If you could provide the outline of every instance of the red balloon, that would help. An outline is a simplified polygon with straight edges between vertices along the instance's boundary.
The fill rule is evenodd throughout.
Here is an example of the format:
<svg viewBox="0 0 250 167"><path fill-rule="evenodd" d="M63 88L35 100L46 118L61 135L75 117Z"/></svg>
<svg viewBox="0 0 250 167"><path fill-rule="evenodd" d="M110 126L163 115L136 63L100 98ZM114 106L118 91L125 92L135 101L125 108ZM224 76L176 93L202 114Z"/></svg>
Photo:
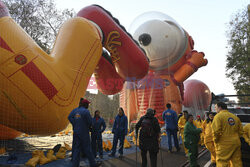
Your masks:
<svg viewBox="0 0 250 167"><path fill-rule="evenodd" d="M201 81L193 79L194 80L188 80L184 82L184 98L183 105L186 107L197 109L207 110L210 104L212 96L211 97L211 93L207 85Z"/></svg>

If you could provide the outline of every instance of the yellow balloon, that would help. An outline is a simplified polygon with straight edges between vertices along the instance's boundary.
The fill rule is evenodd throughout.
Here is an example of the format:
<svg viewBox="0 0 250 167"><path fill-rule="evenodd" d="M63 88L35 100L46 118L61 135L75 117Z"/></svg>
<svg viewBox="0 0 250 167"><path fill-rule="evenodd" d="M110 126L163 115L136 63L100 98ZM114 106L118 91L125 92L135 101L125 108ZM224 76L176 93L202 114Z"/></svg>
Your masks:
<svg viewBox="0 0 250 167"><path fill-rule="evenodd" d="M70 111L78 105L80 97L84 96L89 80L102 54L102 47L100 33L94 24L87 20L81 17L73 18L64 23L59 32L52 51L50 55L44 52L19 25L16 24L10 16L0 17L0 109L0 124L12 129L29 134L46 135L54 134L64 129L68 124L67 117Z"/></svg>

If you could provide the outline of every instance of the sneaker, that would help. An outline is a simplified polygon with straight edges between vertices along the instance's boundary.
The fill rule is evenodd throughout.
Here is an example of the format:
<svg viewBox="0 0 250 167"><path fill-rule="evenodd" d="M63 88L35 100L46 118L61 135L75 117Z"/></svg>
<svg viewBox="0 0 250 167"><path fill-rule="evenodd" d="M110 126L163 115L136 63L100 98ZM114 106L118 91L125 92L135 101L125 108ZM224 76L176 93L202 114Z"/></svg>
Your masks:
<svg viewBox="0 0 250 167"><path fill-rule="evenodd" d="M111 154L113 153L109 154L109 157L115 157L115 154Z"/></svg>
<svg viewBox="0 0 250 167"><path fill-rule="evenodd" d="M178 152L182 149L180 147L176 149L177 151Z"/></svg>
<svg viewBox="0 0 250 167"><path fill-rule="evenodd" d="M121 154L120 153L119 158L123 158L123 154Z"/></svg>

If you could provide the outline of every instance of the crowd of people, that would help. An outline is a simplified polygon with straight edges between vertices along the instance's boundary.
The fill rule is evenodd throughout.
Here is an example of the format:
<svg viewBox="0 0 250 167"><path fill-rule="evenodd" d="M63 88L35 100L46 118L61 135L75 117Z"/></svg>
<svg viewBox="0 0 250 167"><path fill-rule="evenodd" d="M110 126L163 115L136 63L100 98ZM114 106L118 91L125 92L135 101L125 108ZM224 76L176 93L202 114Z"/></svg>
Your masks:
<svg viewBox="0 0 250 167"><path fill-rule="evenodd" d="M227 110L227 105L223 102L218 102L215 106L216 113L212 112L207 112L207 119L203 121L199 115L195 121L193 115L188 113L188 111L184 110L182 116L178 118L176 113L170 109L172 104L167 104L167 109L163 114L163 119L166 125L166 129L168 136L169 151L172 152L171 134L172 136L173 134L176 150L179 151L178 143L176 135L177 127L179 128L179 132L181 136L184 150L189 159L191 167L195 167L200 166L197 164L198 150L198 145L205 146L211 154L211 166L224 167L230 166L233 167L242 167L241 150L241 142L240 138L244 136L245 142L249 143L249 123L245 126L243 132L243 127L241 122L239 118L235 115L231 113Z"/></svg>
<svg viewBox="0 0 250 167"><path fill-rule="evenodd" d="M79 107L76 108L69 113L68 119L73 127L73 132L72 155L72 167L79 167L81 154L85 156L88 160L91 167L97 167L101 165L101 161L96 161L97 153L102 160L103 156L102 135L106 128L106 124L104 120L101 116L100 110L96 110L93 118L92 118L88 109L90 103L88 100L81 98L79 103ZM125 115L123 108L119 108L118 113L116 117L113 125L112 132L114 135L113 140L113 144L111 152L108 156L114 157L116 152L117 145L119 139L119 157L122 158L123 152L124 140L128 130L128 121ZM91 132L91 138L90 134Z"/></svg>
<svg viewBox="0 0 250 167"><path fill-rule="evenodd" d="M170 153L173 153L172 144L172 136L173 138L176 152L179 152L181 148L179 142L178 133L180 134L184 150L189 160L191 167L198 167L197 159L198 155L198 145L205 146L211 154L211 166L224 167L230 166L233 167L242 167L241 152L241 144L240 137L244 137L246 142L250 145L249 138L249 124L244 127L245 132L244 133L240 119L236 116L228 111L226 103L220 102L215 105L216 113L208 111L206 120L202 120L200 116L198 115L196 120L194 120L194 116L185 110L178 116L176 112L171 109L171 103L166 104L167 110L163 112L162 117L165 123L166 130L168 141L168 148ZM100 111L96 110L92 119L88 107L90 102L88 100L81 98L80 100L79 107L75 108L69 115L68 118L73 127L72 160L72 167L78 167L80 162L80 155L84 154L89 161L91 167L101 166L101 162L97 162L95 159L98 152L100 158L103 158L102 134L106 127L105 121L101 116ZM140 118L135 127L136 140L139 135L139 147L141 151L142 167L147 167L147 152L149 152L151 167L157 167L157 153L158 155L161 139L161 130L160 125L155 115L155 110L151 108L148 108L145 115ZM118 152L121 159L123 156L123 148L125 137L128 132L128 120L124 112L123 108L120 107L113 123L112 132L114 134L113 141L113 145L109 157L115 157L118 142L119 140L119 147ZM91 141L89 135L91 132Z"/></svg>

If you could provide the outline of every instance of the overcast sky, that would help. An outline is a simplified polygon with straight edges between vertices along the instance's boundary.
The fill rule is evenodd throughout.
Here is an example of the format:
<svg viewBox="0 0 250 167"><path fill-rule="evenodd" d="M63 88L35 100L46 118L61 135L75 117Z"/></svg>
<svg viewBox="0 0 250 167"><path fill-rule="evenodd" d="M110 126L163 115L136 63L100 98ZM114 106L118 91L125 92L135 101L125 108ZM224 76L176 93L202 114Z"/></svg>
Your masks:
<svg viewBox="0 0 250 167"><path fill-rule="evenodd" d="M205 56L208 60L208 65L199 69L196 73L192 75L189 79L198 79L205 83L210 89L210 90L216 94L222 93L229 94L236 94L230 79L227 79L225 75L226 57L228 51L226 47L227 45L227 36L226 38L227 25L234 14L240 10L247 7L247 4L250 4L250 0L121 0L55 0L58 7L62 9L67 8L72 8L77 12L82 8L89 5L94 4L100 5L111 12L113 16L119 19L120 22L127 30L135 18L142 13L150 11L157 11L162 12L170 16L178 22L193 38L195 42L194 50L205 52Z"/></svg>

